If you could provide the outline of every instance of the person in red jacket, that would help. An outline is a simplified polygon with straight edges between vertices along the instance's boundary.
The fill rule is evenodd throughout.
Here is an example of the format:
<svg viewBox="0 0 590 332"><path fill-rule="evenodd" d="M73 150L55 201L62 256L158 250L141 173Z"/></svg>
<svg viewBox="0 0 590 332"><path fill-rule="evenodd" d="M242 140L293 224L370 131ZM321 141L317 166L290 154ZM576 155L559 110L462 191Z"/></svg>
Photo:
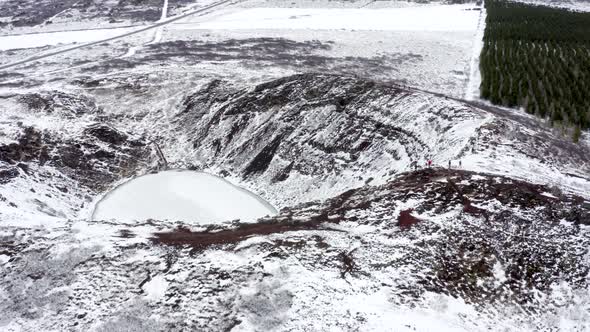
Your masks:
<svg viewBox="0 0 590 332"><path fill-rule="evenodd" d="M432 164L432 160L428 159L427 164L429 168L430 168Z"/></svg>

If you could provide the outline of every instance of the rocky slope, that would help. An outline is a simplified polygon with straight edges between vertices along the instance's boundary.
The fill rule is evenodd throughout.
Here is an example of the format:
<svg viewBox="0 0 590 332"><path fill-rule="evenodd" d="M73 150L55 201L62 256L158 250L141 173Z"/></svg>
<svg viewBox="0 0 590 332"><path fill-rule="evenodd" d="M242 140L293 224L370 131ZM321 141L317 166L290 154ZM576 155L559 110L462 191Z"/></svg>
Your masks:
<svg viewBox="0 0 590 332"><path fill-rule="evenodd" d="M4 138L0 148L0 181L3 185L0 189L0 199L3 203L2 218L4 222L13 221L18 224L28 220L43 219L48 216L62 218L73 218L79 215L79 211L89 203L97 193L108 190L115 181L132 174L140 167L145 167L145 161L150 152L146 142L139 137L132 137L133 133L126 133L114 128L112 121L105 116L104 110L91 99L82 95L74 95L58 91L48 91L40 93L26 93L13 96L4 104L5 116L9 121L4 123L2 130Z"/></svg>
<svg viewBox="0 0 590 332"><path fill-rule="evenodd" d="M589 193L590 150L586 144L575 145L531 118L517 116L509 111L495 113L454 100L400 87L335 75L303 74L276 80L247 89L235 89L229 82L213 81L186 98L178 108L173 121L175 136L165 144L167 154L175 160L233 175L269 194L267 198L282 206L332 196L336 193L368 183L381 184L410 169L413 162L423 167L429 158L436 164L447 167L449 160L457 167L459 162L467 169L503 174L535 182L556 184L583 195ZM191 151L185 155L174 150Z"/></svg>

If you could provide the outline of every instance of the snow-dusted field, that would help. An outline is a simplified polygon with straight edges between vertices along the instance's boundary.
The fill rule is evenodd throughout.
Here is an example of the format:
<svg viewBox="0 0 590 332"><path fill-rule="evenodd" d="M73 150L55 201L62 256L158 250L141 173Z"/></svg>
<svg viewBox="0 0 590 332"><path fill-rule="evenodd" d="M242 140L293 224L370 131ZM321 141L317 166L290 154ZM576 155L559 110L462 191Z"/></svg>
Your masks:
<svg viewBox="0 0 590 332"><path fill-rule="evenodd" d="M295 49L285 49L285 54L293 59L286 61L283 56L268 54L269 60L257 61L256 67L264 62L265 71L252 70L252 61L243 61L239 58L219 61L186 54L189 59L176 62L174 58L163 58L155 63L153 56L146 65L171 66L168 70L175 71L179 67L187 66L189 71L213 72L241 78L254 73L264 80L300 71L317 71L342 72L380 80L401 82L422 89L463 97L470 81L477 77L473 57L478 51L477 39L483 30L481 11L474 5L406 4L402 6L381 4L379 8L284 8L259 7L267 3L247 2L236 4L227 4L201 14L191 16L144 33L150 41L145 43L142 36L130 36L109 42L109 47L103 47L102 64L109 65L110 60L121 56L127 61L144 63L145 45L157 46L159 42L192 41L205 41L211 45L256 38L270 38L301 42L319 41L323 45L304 54ZM3 37L2 49L10 49L93 41L115 36L137 28L72 31ZM50 63L42 67L49 72L64 71L75 74L80 68L76 65L72 66L71 61L61 62L60 58L87 59L97 53L80 49L63 56L55 56L46 60ZM0 54L0 62L11 63L38 53L24 50L10 54ZM188 6L185 12L201 8ZM82 69L92 65L86 62ZM162 18L168 13L162 10ZM183 11L175 11L178 16ZM193 61L200 62L195 67ZM246 55L247 51L237 55Z"/></svg>
<svg viewBox="0 0 590 332"><path fill-rule="evenodd" d="M0 36L0 51L3 51L17 49L36 48L44 46L56 46L60 44L66 45L71 44L92 42L113 37L133 31L135 28L113 28L111 29L74 30L70 31L51 32L43 33L44 32L21 35Z"/></svg>
<svg viewBox="0 0 590 332"><path fill-rule="evenodd" d="M311 8L251 8L246 3L235 7L230 6L209 15L190 17L166 26L162 41L191 40L205 40L211 43L254 38L282 38L301 42L314 41L325 42L327 46L312 53L316 56L344 59L361 58L382 66L381 70L358 68L358 64L342 64L341 68L325 69L339 72L343 69L356 75L399 82L427 90L441 92L462 98L467 90L473 90L467 83L477 77L478 68L473 58L482 46L476 41L482 34L485 18L475 4L459 5L408 5L401 7L369 8L337 8L333 9ZM309 70L304 67L297 66L297 59L292 59L294 70ZM293 49L292 54L298 54ZM221 73L226 69L220 68Z"/></svg>
<svg viewBox="0 0 590 332"><path fill-rule="evenodd" d="M193 28L217 30L222 29L239 29L243 30L262 29L290 29L298 30L302 29L321 30L383 30L406 31L474 31L479 17L479 11L472 10L475 6L470 5L430 5L401 8L384 8L378 9L358 8L354 9L280 8L255 8L238 10L203 22L191 25L187 24L175 24L187 28Z"/></svg>
<svg viewBox="0 0 590 332"><path fill-rule="evenodd" d="M96 206L92 218L96 220L127 221L143 221L149 219L176 221L181 221L191 224L209 224L226 221L239 220L243 222L250 222L262 217L275 215L277 211L271 205L247 190L240 188L217 176L200 172L172 170L143 176L131 180L119 186L107 194Z"/></svg>

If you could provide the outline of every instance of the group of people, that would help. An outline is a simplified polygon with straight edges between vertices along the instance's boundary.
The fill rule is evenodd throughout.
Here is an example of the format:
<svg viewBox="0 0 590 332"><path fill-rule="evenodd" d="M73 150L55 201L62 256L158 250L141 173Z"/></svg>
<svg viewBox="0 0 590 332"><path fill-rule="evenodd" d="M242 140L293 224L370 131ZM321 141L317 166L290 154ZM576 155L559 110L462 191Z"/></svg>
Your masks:
<svg viewBox="0 0 590 332"><path fill-rule="evenodd" d="M452 166L452 162L450 159L448 162L448 168L450 169ZM458 167L460 168L462 167L462 163L460 159L458 162Z"/></svg>
<svg viewBox="0 0 590 332"><path fill-rule="evenodd" d="M410 165L411 168L415 170L419 169L418 168L418 164L416 160L413 160ZM433 166L433 162L432 159L427 159L425 165L427 168L431 168ZM450 170L452 166L452 162L450 159L448 162L448 167ZM462 167L462 163L460 159L458 162L458 167L460 168Z"/></svg>

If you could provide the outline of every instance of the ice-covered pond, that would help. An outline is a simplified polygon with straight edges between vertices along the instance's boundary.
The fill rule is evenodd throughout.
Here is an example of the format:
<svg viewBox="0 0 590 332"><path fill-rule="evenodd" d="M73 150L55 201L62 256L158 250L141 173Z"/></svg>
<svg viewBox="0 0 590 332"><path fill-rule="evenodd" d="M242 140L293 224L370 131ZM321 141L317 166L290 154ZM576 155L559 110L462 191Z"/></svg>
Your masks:
<svg viewBox="0 0 590 332"><path fill-rule="evenodd" d="M268 215L275 215L278 211L267 202L252 192L234 185L220 177L208 173L184 170L170 170L162 172L140 176L122 184L108 193L97 203L92 216L94 220L139 221L148 219L178 221L196 224L208 224L239 219L244 222L249 222Z"/></svg>

